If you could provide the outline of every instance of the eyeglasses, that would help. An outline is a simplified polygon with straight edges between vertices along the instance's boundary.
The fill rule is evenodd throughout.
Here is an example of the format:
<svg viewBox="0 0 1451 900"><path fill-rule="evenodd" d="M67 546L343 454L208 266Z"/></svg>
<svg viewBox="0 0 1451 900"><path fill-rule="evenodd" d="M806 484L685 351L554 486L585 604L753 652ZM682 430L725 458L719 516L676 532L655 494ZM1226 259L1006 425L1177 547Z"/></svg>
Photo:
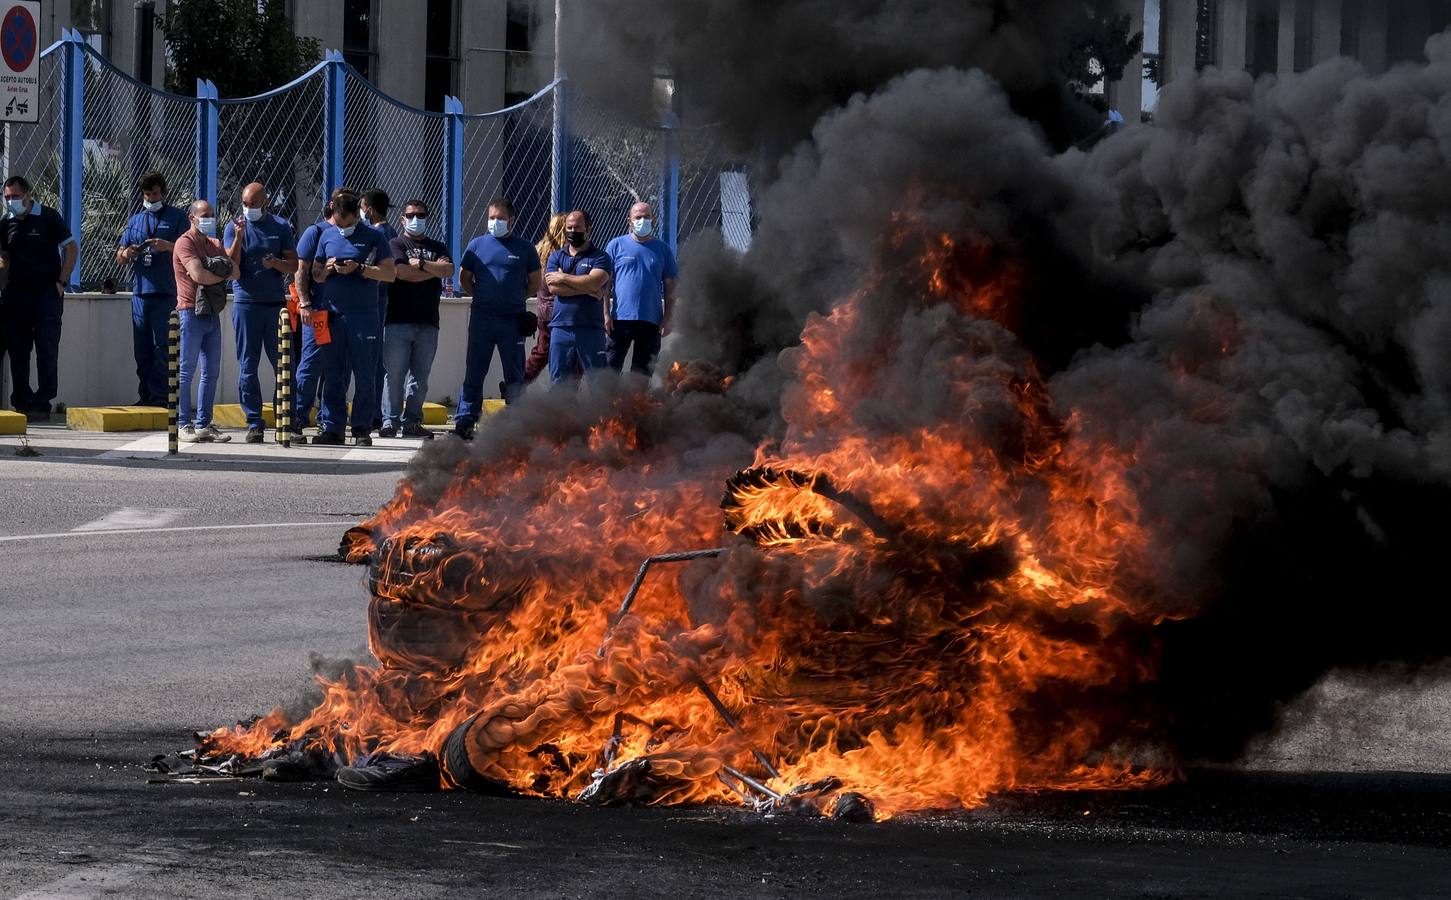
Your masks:
<svg viewBox="0 0 1451 900"><path fill-rule="evenodd" d="M405 214L404 218L409 218L426 219L429 217L427 213L415 213L413 214Z"/></svg>

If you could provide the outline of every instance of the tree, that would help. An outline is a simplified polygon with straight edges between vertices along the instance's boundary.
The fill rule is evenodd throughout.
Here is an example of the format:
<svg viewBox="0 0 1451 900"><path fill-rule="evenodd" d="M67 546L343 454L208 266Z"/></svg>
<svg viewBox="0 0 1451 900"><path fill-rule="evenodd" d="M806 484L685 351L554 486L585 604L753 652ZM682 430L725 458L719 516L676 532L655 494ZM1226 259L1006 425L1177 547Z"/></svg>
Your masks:
<svg viewBox="0 0 1451 900"><path fill-rule="evenodd" d="M221 97L244 97L262 93L298 77L320 59L321 49L317 39L297 36L286 13L286 0L182 0L176 0L161 21L168 51L167 88L173 92L191 96L198 78L214 81Z"/></svg>

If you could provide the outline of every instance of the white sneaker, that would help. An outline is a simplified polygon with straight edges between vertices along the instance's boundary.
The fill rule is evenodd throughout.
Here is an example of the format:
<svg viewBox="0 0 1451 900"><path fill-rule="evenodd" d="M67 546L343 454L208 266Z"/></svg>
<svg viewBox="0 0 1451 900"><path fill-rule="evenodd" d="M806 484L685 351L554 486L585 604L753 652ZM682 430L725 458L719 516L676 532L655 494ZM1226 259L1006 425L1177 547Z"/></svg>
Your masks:
<svg viewBox="0 0 1451 900"><path fill-rule="evenodd" d="M203 439L192 425L186 425L179 430L179 441L186 443L195 443Z"/></svg>
<svg viewBox="0 0 1451 900"><path fill-rule="evenodd" d="M222 432L213 424L209 424L203 428L198 430L199 440L222 443L231 441L231 436Z"/></svg>

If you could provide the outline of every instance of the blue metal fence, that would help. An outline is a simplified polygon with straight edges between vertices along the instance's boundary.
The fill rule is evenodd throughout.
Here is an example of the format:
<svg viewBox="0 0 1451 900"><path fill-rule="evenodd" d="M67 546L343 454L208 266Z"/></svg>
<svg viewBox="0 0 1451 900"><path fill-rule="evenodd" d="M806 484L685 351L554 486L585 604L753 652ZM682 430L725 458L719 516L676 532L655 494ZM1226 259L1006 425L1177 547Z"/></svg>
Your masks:
<svg viewBox="0 0 1451 900"><path fill-rule="evenodd" d="M749 226L749 205L730 198L742 194L746 169L722 156L709 130L641 127L621 122L559 80L520 104L488 114L465 114L458 98L446 97L444 113L416 109L381 93L332 50L313 69L288 84L253 98L219 98L214 84L200 80L194 98L154 89L128 76L90 48L78 32L68 30L41 57L42 121L4 126L3 164L7 174L26 174L42 203L63 211L81 247L71 289L97 289L110 282L124 290L130 273L113 259L115 242L129 216L141 207L135 180L143 172L155 168L167 176L172 201L179 205L204 196L226 217L239 212L241 188L254 180L267 187L274 211L301 227L316 219L329 193L338 186L387 190L397 209L409 199L424 199L433 211L433 234L450 245L457 259L468 240L484 230L490 198L508 196L520 214L516 232L532 240L542 234L551 212L580 206L593 214L600 243L626 230L629 205L643 198L656 206L665 239L677 246L707 229L738 233Z"/></svg>

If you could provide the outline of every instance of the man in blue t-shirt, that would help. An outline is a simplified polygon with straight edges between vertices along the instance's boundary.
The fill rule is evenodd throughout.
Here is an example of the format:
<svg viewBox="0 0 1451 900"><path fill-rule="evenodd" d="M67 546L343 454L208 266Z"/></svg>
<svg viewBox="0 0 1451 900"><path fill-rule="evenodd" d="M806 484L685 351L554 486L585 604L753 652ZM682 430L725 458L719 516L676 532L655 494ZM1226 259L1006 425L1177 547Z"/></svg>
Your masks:
<svg viewBox="0 0 1451 900"><path fill-rule="evenodd" d="M188 214L166 202L167 182L161 173L151 170L137 179L144 209L131 217L118 239L117 264L133 266L132 308L133 346L138 382L137 406L166 406L168 398L167 373L169 317L178 304L172 254L175 241L191 228Z"/></svg>
<svg viewBox="0 0 1451 900"><path fill-rule="evenodd" d="M0 326L11 369L12 381L11 406L32 421L48 421L58 386L58 358L65 288L69 283L78 258L78 246L69 226L57 211L44 207L33 198L31 186L23 176L13 175L4 181L5 218L0 219L0 249L9 278L0 297ZM32 347L37 371L37 387L32 391L30 379Z"/></svg>
<svg viewBox="0 0 1451 900"><path fill-rule="evenodd" d="M243 213L225 227L222 243L241 273L233 283L234 302L232 316L239 369L239 400L248 426L247 443L261 443L264 435L263 402L259 377L260 360L264 351L276 375L279 357L278 330L279 312L286 302L284 275L294 272L297 262L292 228L286 220L267 211L268 197L263 184L253 182L244 188L242 194Z"/></svg>
<svg viewBox="0 0 1451 900"><path fill-rule="evenodd" d="M567 216L565 224L566 245L550 254L545 268L544 283L555 300L550 326L551 338L549 363L552 385L557 386L574 381L576 362L585 371L604 368L607 364L604 298L608 293L613 275L613 264L609 255L591 244L592 220L584 210L574 210Z"/></svg>
<svg viewBox="0 0 1451 900"><path fill-rule="evenodd" d="M524 331L520 320L526 310L525 297L534 295L540 287L540 263L533 245L513 233L516 214L511 201L496 197L488 207L488 232L473 239L467 247L460 264L460 284L464 292L472 295L467 346L466 370L455 420L455 434L467 440L471 438L480 415L484 380L497 347L504 379L504 401L512 404L522 392L524 384Z"/></svg>
<svg viewBox="0 0 1451 900"><path fill-rule="evenodd" d="M331 342L320 347L319 358L322 369L322 401L319 419L320 433L312 442L319 445L343 445L345 427L350 426L356 445L371 446L370 429L376 415L377 389L374 383L381 345L382 324L378 315L377 282L389 283L397 276L391 250L380 231L360 224L360 200L352 193L337 193L333 199L333 226L323 230L314 253L311 279L323 283ZM350 418L345 401L350 375L355 387Z"/></svg>
<svg viewBox="0 0 1451 900"><path fill-rule="evenodd" d="M613 239L606 248L614 266L614 288L611 309L606 318L606 329L609 335L607 353L609 365L618 372L623 370L625 359L633 344L632 371L650 377L663 338L669 332L678 270L674 253L669 245L656 237L653 211L649 203L639 201L629 211L630 233Z"/></svg>

